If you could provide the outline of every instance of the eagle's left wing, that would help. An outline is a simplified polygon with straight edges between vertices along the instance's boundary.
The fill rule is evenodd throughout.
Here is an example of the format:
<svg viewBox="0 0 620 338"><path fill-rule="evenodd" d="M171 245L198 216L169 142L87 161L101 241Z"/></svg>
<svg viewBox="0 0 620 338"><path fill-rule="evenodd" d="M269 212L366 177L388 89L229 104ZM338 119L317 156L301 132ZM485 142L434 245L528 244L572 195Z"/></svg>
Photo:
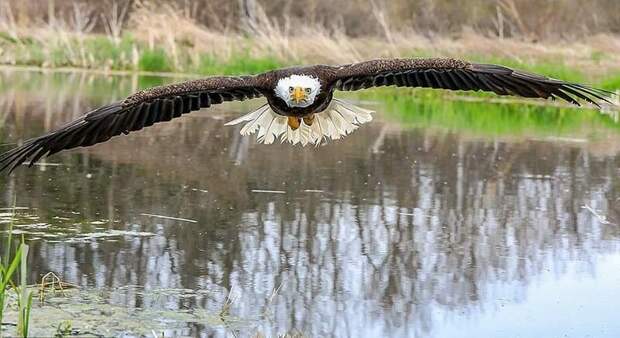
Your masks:
<svg viewBox="0 0 620 338"><path fill-rule="evenodd" d="M579 99L600 107L601 102L610 103L609 98L612 93L599 89L592 88L584 85L562 81L520 71L497 65L469 63L461 60L437 58L421 59L385 59L375 60L341 66L334 69L332 83L338 90L350 91L380 86L421 87L471 91L487 91L502 95L510 95L534 98L560 98L574 104L579 105Z"/></svg>
<svg viewBox="0 0 620 338"><path fill-rule="evenodd" d="M139 130L159 122L168 121L181 115L227 101L251 99L262 96L262 92L265 85L265 78L258 75L239 77L212 77L156 87L138 92L121 101L104 106L87 113L80 118L42 136L27 140L20 146L0 155L0 172L7 168L10 172L24 162L28 162L32 165L43 156L47 156L63 150L84 146L89 146L106 141L115 136Z"/></svg>

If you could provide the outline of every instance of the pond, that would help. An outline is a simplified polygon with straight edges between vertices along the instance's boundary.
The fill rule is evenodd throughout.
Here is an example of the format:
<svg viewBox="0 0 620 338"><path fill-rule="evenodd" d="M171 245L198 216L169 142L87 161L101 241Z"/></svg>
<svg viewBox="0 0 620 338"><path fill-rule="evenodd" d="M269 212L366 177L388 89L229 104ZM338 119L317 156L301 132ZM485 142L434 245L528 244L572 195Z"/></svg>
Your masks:
<svg viewBox="0 0 620 338"><path fill-rule="evenodd" d="M491 96L470 97L441 92L384 89L345 97L377 112L376 119L344 139L319 147L257 144L254 137L241 137L237 127L223 127L224 123L257 106L259 101L225 104L92 147L60 153L31 168L21 167L11 176L0 176L0 225L11 223L30 245L28 282L36 283L49 271L80 287L62 294L48 295L43 303L37 301L32 311L32 335L53 335L62 324L76 333L121 336L273 337L287 333L305 337L619 337L620 317L616 304L620 296L620 128L612 116L589 110L497 100ZM3 69L0 74L0 151L58 126L95 107L119 99L139 88L183 79L128 76L107 76L88 73L44 73Z"/></svg>

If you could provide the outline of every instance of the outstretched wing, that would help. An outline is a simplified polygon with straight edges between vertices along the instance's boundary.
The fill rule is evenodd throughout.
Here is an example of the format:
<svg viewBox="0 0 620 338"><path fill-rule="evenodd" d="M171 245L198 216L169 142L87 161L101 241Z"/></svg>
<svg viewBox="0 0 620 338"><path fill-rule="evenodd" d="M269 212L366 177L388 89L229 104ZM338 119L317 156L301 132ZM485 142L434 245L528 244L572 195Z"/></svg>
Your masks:
<svg viewBox="0 0 620 338"><path fill-rule="evenodd" d="M571 83L511 69L506 67L488 64L476 64L453 59L384 59L364 62L341 66L335 69L333 82L336 89L350 91L374 87L395 85L402 87L421 87L473 91L487 91L502 95L511 95L532 98L559 98L580 106L579 99L600 107L601 102L610 103L609 98L613 93L575 83Z"/></svg>
<svg viewBox="0 0 620 338"><path fill-rule="evenodd" d="M171 120L187 113L227 101L251 99L261 96L261 80L257 77L213 77L157 87L138 92L119 102L104 106L87 113L80 118L64 126L45 135L28 140L22 145L5 153L0 156L0 171L8 168L10 172L23 163L29 161L31 165L44 156L53 154L63 150L83 146L89 146L106 141L115 136L139 130L157 123Z"/></svg>

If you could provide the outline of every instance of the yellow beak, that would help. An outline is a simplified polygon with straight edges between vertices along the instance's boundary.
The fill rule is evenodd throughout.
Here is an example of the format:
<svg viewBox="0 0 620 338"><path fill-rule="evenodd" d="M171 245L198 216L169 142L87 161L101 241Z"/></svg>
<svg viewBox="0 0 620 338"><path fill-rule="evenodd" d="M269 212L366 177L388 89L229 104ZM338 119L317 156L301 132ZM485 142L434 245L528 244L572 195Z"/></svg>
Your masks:
<svg viewBox="0 0 620 338"><path fill-rule="evenodd" d="M291 95L291 99L296 103L298 103L305 102L307 99L307 95L304 89L300 87L295 87Z"/></svg>

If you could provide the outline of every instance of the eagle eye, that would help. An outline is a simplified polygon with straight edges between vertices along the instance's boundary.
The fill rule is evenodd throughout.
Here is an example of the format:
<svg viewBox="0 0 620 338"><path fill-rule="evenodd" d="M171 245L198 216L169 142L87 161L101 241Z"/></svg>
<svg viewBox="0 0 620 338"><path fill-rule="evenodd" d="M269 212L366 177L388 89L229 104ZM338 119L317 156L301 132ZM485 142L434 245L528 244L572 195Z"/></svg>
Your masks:
<svg viewBox="0 0 620 338"><path fill-rule="evenodd" d="M305 92L308 94L312 93L311 92L311 88L305 88Z"/></svg>
<svg viewBox="0 0 620 338"><path fill-rule="evenodd" d="M289 88L289 92L291 92L291 94L294 90L294 87L290 86Z"/></svg>

